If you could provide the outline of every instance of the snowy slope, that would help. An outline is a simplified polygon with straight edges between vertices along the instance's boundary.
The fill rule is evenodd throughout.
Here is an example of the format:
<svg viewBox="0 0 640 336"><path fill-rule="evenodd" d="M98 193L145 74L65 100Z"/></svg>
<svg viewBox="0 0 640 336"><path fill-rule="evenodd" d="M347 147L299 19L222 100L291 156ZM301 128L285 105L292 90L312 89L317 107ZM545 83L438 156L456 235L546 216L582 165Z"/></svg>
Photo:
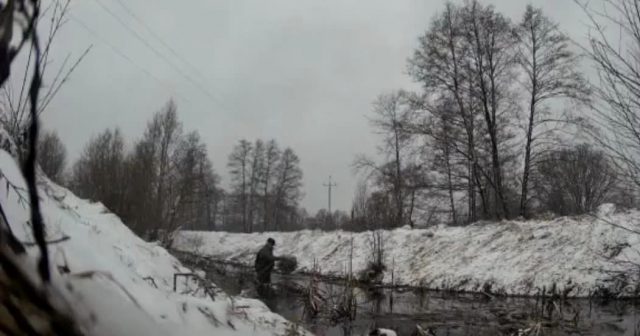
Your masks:
<svg viewBox="0 0 640 336"><path fill-rule="evenodd" d="M90 203L75 196L67 190L54 184L43 177L39 185L42 212L47 228L47 241L54 241L68 236L68 239L49 245L53 274L53 291L61 294L87 335L284 335L291 324L278 315L271 313L266 306L259 301L229 297L215 287L215 301L206 295L203 287L195 281L180 280L177 293L173 291L173 273L192 273L163 248L153 243L148 243L135 236L119 219L98 203ZM29 211L24 181L16 163L9 153L0 149L0 201L7 215L11 228L19 240L28 244L34 242L29 225ZM29 247L27 264L35 262L38 252L35 247Z"/></svg>
<svg viewBox="0 0 640 336"><path fill-rule="evenodd" d="M391 283L391 268L395 284L424 286L435 289L448 289L464 291L489 291L496 294L517 295L537 295L545 287L547 292L555 285L558 292L573 288L567 296L591 296L597 289L600 294L603 289L621 296L636 296L640 262L640 235L616 228L602 220L611 221L640 232L640 211L616 213L609 207L603 206L597 217L563 218L546 221L509 221L494 223L479 223L466 227L437 226L429 230L404 228L382 232L386 251L385 261L388 268L383 282ZM308 230L288 233L270 233L236 234L221 232L182 232L174 243L176 249L212 257L252 264L254 254L269 236L277 239L276 254L297 256L300 270L310 270L316 261L323 274L341 275L348 269L351 244L353 239L353 271L358 272L365 268L371 252L372 233L324 232Z"/></svg>

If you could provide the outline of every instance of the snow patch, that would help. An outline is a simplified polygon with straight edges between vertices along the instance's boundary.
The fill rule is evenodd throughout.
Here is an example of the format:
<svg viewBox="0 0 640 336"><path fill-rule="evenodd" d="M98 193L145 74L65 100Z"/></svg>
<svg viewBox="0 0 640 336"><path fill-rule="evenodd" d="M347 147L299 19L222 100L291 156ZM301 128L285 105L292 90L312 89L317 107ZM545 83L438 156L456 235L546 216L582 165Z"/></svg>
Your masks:
<svg viewBox="0 0 640 336"><path fill-rule="evenodd" d="M609 224L615 223L640 233L640 211L614 212L611 206L601 207L601 216L564 217L548 220L485 222L462 227L435 226L427 230L402 228L382 232L385 251L384 261L387 267L383 281L391 284L393 274L394 284L420 286L438 289L479 292L507 295L537 295L555 290L558 294L570 297L583 297L599 294L626 296L637 296L640 259L640 236ZM252 265L255 254L269 236L277 241L275 253L279 255L291 255L297 258L300 271L311 271L316 264L322 274L344 276L352 264L355 275L364 270L371 259L372 233L327 232L305 230L294 232L275 232L244 234L221 232L180 232L174 243L174 248L185 252ZM348 259L353 245L353 261Z"/></svg>
<svg viewBox="0 0 640 336"><path fill-rule="evenodd" d="M293 325L280 316L273 313L260 301L230 297L216 287L208 287L193 277L179 278L174 292L174 273L193 273L158 244L146 242L139 238L101 204L82 200L66 189L58 186L42 175L38 182L42 214L47 227L47 241L58 241L48 246L51 261L52 285L63 297L86 335L284 335ZM29 221L30 217L25 182L13 157L6 151L0 149L0 200L14 235L28 246L33 246L34 240ZM34 264L40 254L36 247L28 247L26 261ZM0 143L6 135L0 131ZM302 329L299 334L307 334Z"/></svg>
<svg viewBox="0 0 640 336"><path fill-rule="evenodd" d="M616 208L615 204L610 203L607 203L603 204L598 207L596 212L599 217L603 217L610 216L614 214L616 210Z"/></svg>

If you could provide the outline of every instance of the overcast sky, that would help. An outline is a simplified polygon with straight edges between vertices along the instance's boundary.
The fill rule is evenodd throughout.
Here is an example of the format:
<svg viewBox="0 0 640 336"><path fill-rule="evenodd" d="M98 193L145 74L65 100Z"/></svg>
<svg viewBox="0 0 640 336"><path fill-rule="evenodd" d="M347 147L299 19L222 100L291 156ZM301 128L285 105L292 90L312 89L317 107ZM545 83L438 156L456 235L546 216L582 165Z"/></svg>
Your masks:
<svg viewBox="0 0 640 336"><path fill-rule="evenodd" d="M184 1L162 0L73 0L71 17L59 36L53 53L57 62L70 52L76 56L93 43L93 49L44 114L45 127L59 131L73 161L92 136L108 127L120 127L130 144L141 135L149 118L171 98L175 99L185 130L198 130L206 144L215 167L227 186L226 160L231 148L239 139L274 138L283 146L291 146L301 158L305 196L301 204L311 212L327 206L327 191L322 185L331 174L338 185L333 194L333 208L349 210L356 179L350 166L357 153L375 154L376 138L365 117L371 109L371 103L378 94L400 88L410 89L417 86L406 73L406 62L433 15L442 9L444 2L440 0L268 0L196 0ZM532 0L533 5L542 7L573 39L585 36L584 18L572 0ZM518 20L528 1L510 0L487 1L513 20ZM168 50L128 13L123 4L174 50ZM152 51L101 6L107 8L161 54Z"/></svg>

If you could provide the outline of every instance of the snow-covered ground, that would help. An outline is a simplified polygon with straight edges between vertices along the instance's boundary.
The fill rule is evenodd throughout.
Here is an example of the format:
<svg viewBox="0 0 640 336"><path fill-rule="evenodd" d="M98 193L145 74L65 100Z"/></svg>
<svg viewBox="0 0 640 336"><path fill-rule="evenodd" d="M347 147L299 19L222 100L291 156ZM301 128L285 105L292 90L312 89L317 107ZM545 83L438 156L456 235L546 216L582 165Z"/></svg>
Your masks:
<svg viewBox="0 0 640 336"><path fill-rule="evenodd" d="M69 191L43 178L39 184L42 213L47 225L47 241L64 240L49 245L53 276L51 293L56 292L67 302L62 303L78 318L80 326L87 335L286 335L288 330L296 327L278 315L273 313L260 301L228 296L216 288L211 289L215 294L215 300L205 293L204 287L193 280L188 282L181 277L175 293L173 289L174 273L192 273L161 246L143 241L130 231L122 222L99 203L90 203L75 196ZM15 160L8 152L0 149L0 200L14 234L27 245L34 245L29 222L29 209L24 181ZM28 254L23 267L35 269L35 261L39 254L35 247L28 247Z"/></svg>
<svg viewBox="0 0 640 336"><path fill-rule="evenodd" d="M640 232L640 211L616 213L611 205L605 205L594 216L566 217L543 221L509 221L489 223L479 223L466 227L437 226L430 229L415 229L402 228L391 231L382 231L387 269L383 282L397 284L423 286L435 289L446 289L510 295L538 295L545 287L547 295L554 285L558 293L571 289L567 296L580 297L607 292L622 296L637 296L640 267L640 235L612 226L609 222ZM300 271L312 270L314 262L325 275L344 275L351 261L354 273L364 270L371 257L372 233L305 231L282 233L273 232L246 234L219 232L181 232L173 245L176 249L214 258L240 262L251 266L255 253L269 236L276 240L275 254L296 256Z"/></svg>

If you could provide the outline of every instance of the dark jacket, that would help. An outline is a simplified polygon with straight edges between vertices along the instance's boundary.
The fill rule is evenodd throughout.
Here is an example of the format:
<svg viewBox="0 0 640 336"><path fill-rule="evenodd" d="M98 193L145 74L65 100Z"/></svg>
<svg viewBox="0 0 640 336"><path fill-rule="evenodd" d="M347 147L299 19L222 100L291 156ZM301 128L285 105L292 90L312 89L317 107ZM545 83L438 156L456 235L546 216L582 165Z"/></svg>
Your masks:
<svg viewBox="0 0 640 336"><path fill-rule="evenodd" d="M260 250L257 254L254 267L258 278L258 281L262 283L270 283L270 276L275 264L276 258L273 254L273 246L267 243Z"/></svg>

